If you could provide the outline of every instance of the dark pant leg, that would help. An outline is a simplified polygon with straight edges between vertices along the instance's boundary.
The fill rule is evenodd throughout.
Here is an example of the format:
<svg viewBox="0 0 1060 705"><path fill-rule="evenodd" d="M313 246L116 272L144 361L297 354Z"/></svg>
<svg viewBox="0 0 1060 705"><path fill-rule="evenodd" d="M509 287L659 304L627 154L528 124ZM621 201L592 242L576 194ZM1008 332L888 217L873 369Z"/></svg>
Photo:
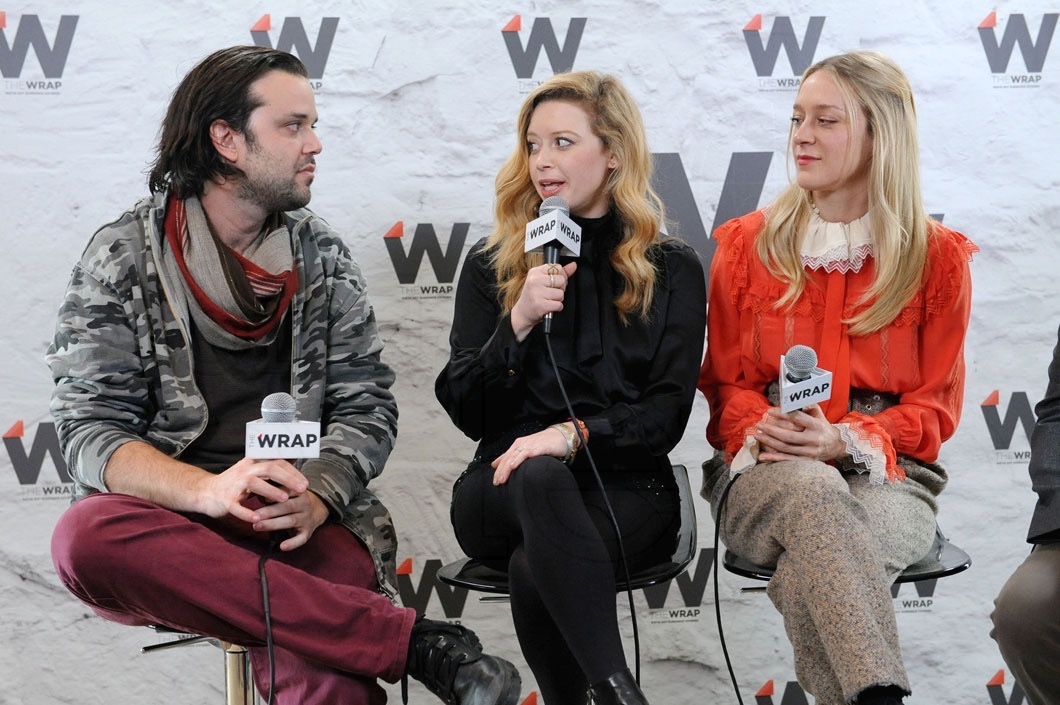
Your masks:
<svg viewBox="0 0 1060 705"><path fill-rule="evenodd" d="M589 683L597 682L627 667L618 630L615 597L617 550L614 529L593 478L577 475L555 458L540 457L523 463L504 486L492 486L492 469L486 465L475 467L463 476L455 490L452 516L458 540L466 554L507 570L514 550L525 550L526 579L519 570L510 572L510 579L522 582L512 587L512 614L524 608L531 614L538 603L545 608L567 649L556 647L555 654L570 651ZM637 487L625 487L618 478L608 478L608 495L624 538L624 548L633 568L671 554L679 522L677 494L660 484L653 493ZM542 654L525 656L530 664L548 659L543 632L528 634L524 630L534 628L534 620L520 618L524 631L520 635L521 644L537 644ZM550 676L535 669L535 676L539 681ZM580 685L571 687L573 698Z"/></svg>
<svg viewBox="0 0 1060 705"><path fill-rule="evenodd" d="M386 694L373 675L361 675L330 666L285 648L274 646L272 657L276 681L275 687L281 703L288 702L304 705L332 705L336 703L363 703L367 705L383 705L386 701ZM271 587L274 563L279 562L337 585L347 585L375 593L379 588L371 553L345 528L336 524L325 524L314 533L313 540L334 544L334 552L309 551L273 552L265 565L270 587L270 611L275 615L277 610L283 611ZM266 695L270 686L270 659L267 647L248 647L258 692ZM358 640L351 648L366 649L370 652L376 647L368 640ZM302 600L313 599L303 594Z"/></svg>
<svg viewBox="0 0 1060 705"><path fill-rule="evenodd" d="M1039 545L1017 569L1004 585L995 601L995 608L991 615L993 626L990 634L997 642L1003 658L1032 705L1060 705L1060 602L1060 544Z"/></svg>
<svg viewBox="0 0 1060 705"><path fill-rule="evenodd" d="M76 502L60 519L52 538L52 552L57 574L70 591L104 617L127 624L162 624L188 632L201 633L250 647L265 646L265 630L259 561L266 544L204 517L171 512L146 501L123 495L99 493ZM325 524L304 547L288 553L278 552L266 562L274 643L278 647L327 669L371 679L398 680L404 671L414 610L400 608L375 590L375 570L366 572L366 548L343 527Z"/></svg>
<svg viewBox="0 0 1060 705"><path fill-rule="evenodd" d="M533 673L543 701L549 705L585 705L588 682L575 656L571 652L563 635L556 624L549 610L542 600L522 548L517 548L511 558L509 566L512 618L521 649Z"/></svg>

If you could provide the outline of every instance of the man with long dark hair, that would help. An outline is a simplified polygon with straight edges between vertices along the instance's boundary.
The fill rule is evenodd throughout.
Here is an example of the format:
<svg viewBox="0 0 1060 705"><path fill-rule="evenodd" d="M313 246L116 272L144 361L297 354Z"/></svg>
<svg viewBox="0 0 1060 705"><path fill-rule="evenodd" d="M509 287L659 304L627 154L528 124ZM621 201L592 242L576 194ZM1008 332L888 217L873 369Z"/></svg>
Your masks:
<svg viewBox="0 0 1060 705"><path fill-rule="evenodd" d="M321 144L314 131L317 110L304 65L291 54L250 45L220 50L199 63L179 85L168 108L149 180L151 195L96 232L73 272L48 359L56 383L51 408L79 498L58 522L51 549L59 578L75 595L107 619L133 625L159 624L249 646L258 689L279 704L385 703L377 678L392 682L410 674L451 705L513 705L519 696L520 678L509 662L483 654L477 637L467 628L428 620L392 602L396 541L388 512L365 485L382 471L396 437L397 408L390 390L395 374L380 358L382 346L360 269L337 233L307 208ZM258 418L261 399L277 391L290 392L301 418L321 421L320 457L294 462L244 458L245 423Z"/></svg>

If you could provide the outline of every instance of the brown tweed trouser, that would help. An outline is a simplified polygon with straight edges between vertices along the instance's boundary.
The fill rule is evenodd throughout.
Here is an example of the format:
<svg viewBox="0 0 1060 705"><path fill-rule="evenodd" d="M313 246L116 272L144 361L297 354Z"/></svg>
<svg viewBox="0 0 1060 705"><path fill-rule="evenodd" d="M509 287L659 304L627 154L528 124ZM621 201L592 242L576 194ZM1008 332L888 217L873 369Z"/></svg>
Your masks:
<svg viewBox="0 0 1060 705"><path fill-rule="evenodd" d="M929 548L934 535L936 505L934 499L947 480L944 471L935 465L929 468L901 460L908 478L900 484L869 484L867 475L842 472L818 461L790 461L759 464L739 475L724 504L720 540L730 549L759 565L776 566L766 592L784 619L786 633L793 648L796 676L804 689L814 696L818 705L843 705L854 702L861 691L873 685L896 685L909 693L910 687L902 660L890 586L900 571L923 556ZM704 464L703 496L710 500L713 514L729 476L728 467L717 458Z"/></svg>

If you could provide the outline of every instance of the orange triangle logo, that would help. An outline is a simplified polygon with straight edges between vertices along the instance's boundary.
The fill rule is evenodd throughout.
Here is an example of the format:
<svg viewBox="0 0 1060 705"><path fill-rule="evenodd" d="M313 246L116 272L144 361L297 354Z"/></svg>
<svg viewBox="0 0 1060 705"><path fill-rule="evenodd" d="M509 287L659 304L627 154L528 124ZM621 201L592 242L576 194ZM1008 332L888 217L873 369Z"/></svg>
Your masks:
<svg viewBox="0 0 1060 705"><path fill-rule="evenodd" d="M773 680L768 680L756 694L756 697L770 697L774 695L774 684Z"/></svg>
<svg viewBox="0 0 1060 705"><path fill-rule="evenodd" d="M271 31L271 14L265 14L252 26L251 31Z"/></svg>
<svg viewBox="0 0 1060 705"><path fill-rule="evenodd" d="M517 32L521 31L521 16L517 14L503 27L502 32Z"/></svg>

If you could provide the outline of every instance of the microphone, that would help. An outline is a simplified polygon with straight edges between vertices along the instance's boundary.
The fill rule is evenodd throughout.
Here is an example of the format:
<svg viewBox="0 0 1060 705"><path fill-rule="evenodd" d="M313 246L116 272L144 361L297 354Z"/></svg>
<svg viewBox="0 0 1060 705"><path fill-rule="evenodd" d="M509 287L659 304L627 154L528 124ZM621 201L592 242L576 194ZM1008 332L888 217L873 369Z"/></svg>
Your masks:
<svg viewBox="0 0 1060 705"><path fill-rule="evenodd" d="M581 227L569 218L570 207L565 200L557 196L551 196L543 200L539 208L539 217L526 224L524 249L526 253L541 251L547 264L556 264L560 254L571 257L580 256ZM551 331L552 312L548 312L544 318L544 332L548 335Z"/></svg>
<svg viewBox="0 0 1060 705"><path fill-rule="evenodd" d="M294 459L317 458L320 452L320 422L301 421L297 420L297 411L295 399L288 393L280 392L266 396L261 405L262 418L247 423L246 428L245 454L247 458L259 459Z"/></svg>
<svg viewBox="0 0 1060 705"><path fill-rule="evenodd" d="M817 367L817 354L812 348L802 345L793 345L780 360L780 383L781 411L785 413L801 409L811 404L826 401L831 397L832 374Z"/></svg>
<svg viewBox="0 0 1060 705"><path fill-rule="evenodd" d="M270 394L264 398L261 405L262 420L267 423L289 423L295 421L297 413L296 407L296 403L292 396L286 393L281 392Z"/></svg>
<svg viewBox="0 0 1060 705"><path fill-rule="evenodd" d="M785 374L789 382L797 383L809 379L817 363L817 356L814 350L808 346L796 345L790 348L784 358L786 368Z"/></svg>

